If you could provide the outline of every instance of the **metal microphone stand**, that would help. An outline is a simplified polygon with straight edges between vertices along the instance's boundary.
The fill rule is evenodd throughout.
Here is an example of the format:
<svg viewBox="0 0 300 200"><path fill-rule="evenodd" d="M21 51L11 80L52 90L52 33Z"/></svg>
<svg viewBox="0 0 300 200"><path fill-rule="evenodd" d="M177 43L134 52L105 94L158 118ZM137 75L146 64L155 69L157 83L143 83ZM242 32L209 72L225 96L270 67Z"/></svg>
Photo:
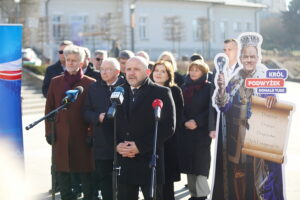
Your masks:
<svg viewBox="0 0 300 200"><path fill-rule="evenodd" d="M51 124L51 133L52 131L51 138L51 174L52 178L51 191L52 200L55 200L55 194L56 176L55 172L56 174L55 158L55 147L54 147L56 131L55 122L55 118L57 113L61 110L68 107L68 105L72 102L67 102L54 110L48 113L48 114L34 122L24 128L27 130L28 130L32 128L39 123L44 120L48 120Z"/></svg>
<svg viewBox="0 0 300 200"><path fill-rule="evenodd" d="M159 118L156 118L155 121L155 128L153 142L153 149L152 158L150 163L151 173L150 193L150 198L151 200L155 200L156 198L156 173L157 157L158 157L156 153L157 143L157 136L158 124Z"/></svg>
<svg viewBox="0 0 300 200"><path fill-rule="evenodd" d="M114 123L114 134L113 132L114 138L114 152L113 169L113 181L112 179L113 185L113 200L117 200L118 198L118 177L120 174L121 167L118 165L118 161L116 148L117 144L117 131L116 120L117 108L116 110L113 114L108 116L108 117L112 119L113 117Z"/></svg>

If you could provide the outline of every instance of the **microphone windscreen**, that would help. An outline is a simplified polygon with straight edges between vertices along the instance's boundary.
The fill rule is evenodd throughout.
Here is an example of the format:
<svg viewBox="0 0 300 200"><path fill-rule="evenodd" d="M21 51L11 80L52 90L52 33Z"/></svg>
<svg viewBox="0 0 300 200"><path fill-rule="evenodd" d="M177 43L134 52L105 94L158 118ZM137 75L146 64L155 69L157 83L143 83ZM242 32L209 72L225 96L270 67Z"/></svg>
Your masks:
<svg viewBox="0 0 300 200"><path fill-rule="evenodd" d="M81 86L78 86L74 89L77 90L78 90L78 94L82 94L84 90L85 89Z"/></svg>
<svg viewBox="0 0 300 200"><path fill-rule="evenodd" d="M152 104L152 106L155 110L156 107L158 107L162 108L163 107L163 103L162 100L158 99L155 99Z"/></svg>
<svg viewBox="0 0 300 200"><path fill-rule="evenodd" d="M118 88L117 86L114 92L119 92L123 94L124 94L124 90L123 87L118 86Z"/></svg>

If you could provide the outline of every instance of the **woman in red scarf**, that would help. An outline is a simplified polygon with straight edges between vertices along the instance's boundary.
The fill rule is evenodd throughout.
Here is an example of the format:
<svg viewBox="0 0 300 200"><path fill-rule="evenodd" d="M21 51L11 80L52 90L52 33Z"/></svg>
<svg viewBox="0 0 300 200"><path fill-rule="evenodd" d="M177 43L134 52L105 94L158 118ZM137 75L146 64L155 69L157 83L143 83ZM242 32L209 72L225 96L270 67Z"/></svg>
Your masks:
<svg viewBox="0 0 300 200"><path fill-rule="evenodd" d="M210 191L207 180L209 173L211 157L210 150L211 139L208 132L215 130L215 125L209 121L209 110L212 109L211 104L211 98L210 94L211 90L211 84L207 79L207 75L209 71L208 65L204 62L200 60L196 60L189 65L188 74L182 87L184 99L183 121L183 129L180 133L179 147L180 147L179 153L180 163L180 172L187 174L188 182L188 186L191 196L190 200L205 200Z"/></svg>

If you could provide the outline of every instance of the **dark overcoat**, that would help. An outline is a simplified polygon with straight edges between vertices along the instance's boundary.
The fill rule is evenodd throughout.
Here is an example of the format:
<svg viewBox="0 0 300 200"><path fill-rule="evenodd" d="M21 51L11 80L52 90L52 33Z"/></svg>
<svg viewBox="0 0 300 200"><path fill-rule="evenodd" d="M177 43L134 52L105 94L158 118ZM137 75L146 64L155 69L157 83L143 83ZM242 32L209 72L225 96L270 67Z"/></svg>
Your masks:
<svg viewBox="0 0 300 200"><path fill-rule="evenodd" d="M60 111L56 116L55 124L56 126L56 141L54 145L55 151L55 162L57 171L70 172L91 172L94 168L94 160L92 157L92 150L86 142L86 138L88 135L88 123L84 122L83 111L84 102L88 87L96 80L85 76L79 81L73 87L81 86L85 89L82 94L78 96L77 100L69 105L68 109ZM64 89L65 82L64 75L60 75L52 79L50 85L46 102L45 115L61 105L61 101L66 95ZM51 134L51 124L48 122L46 122L46 135Z"/></svg>
<svg viewBox="0 0 300 200"><path fill-rule="evenodd" d="M210 166L211 157L210 150L211 139L209 135L209 111L211 107L210 89L211 85L209 81L207 81L206 76L202 76L201 78L196 81L192 81L188 75L186 81L182 87L185 103L183 114L183 128L180 134L180 157L180 169L182 173L190 174L207 176L208 177ZM184 123L191 119L195 120L197 124L197 128L194 130L190 130L184 127ZM189 103L186 99L190 99ZM188 95L191 98L187 98Z"/></svg>
<svg viewBox="0 0 300 200"><path fill-rule="evenodd" d="M182 120L183 102L183 98L181 89L177 86L173 86L171 87L170 87L174 101L176 109L176 127L174 135L166 141L164 146L165 168L165 178L166 182L171 182L178 181L180 180L179 159L179 154L178 150L179 140L178 136L182 127Z"/></svg>
<svg viewBox="0 0 300 200"><path fill-rule="evenodd" d="M87 76L88 76L97 80L101 80L101 76L99 71L98 71L94 68L92 63L89 63L84 74Z"/></svg>
<svg viewBox="0 0 300 200"><path fill-rule="evenodd" d="M111 94L117 86L124 83L124 79L120 76L118 80L114 86L109 86L103 81L98 81L94 83L89 87L85 102L84 113L85 120L92 125L93 135L93 144L94 158L97 160L113 160L113 120L109 119L106 116L101 124L99 121L99 117L100 113L107 113L108 109L111 104L110 98Z"/></svg>
<svg viewBox="0 0 300 200"><path fill-rule="evenodd" d="M158 125L157 149L158 153L157 168L157 183L161 185L164 181L164 166L163 149L164 143L168 138L174 134L176 120L175 107L171 92L169 88L155 85L148 77L136 93L133 103L129 102L132 100L130 85L126 84L123 85L125 91L123 104L119 108L117 114L117 127L118 143L126 141L133 141L136 143L139 153L133 158L125 158L118 155L118 160L121 167L120 183L125 184L132 184L141 185L150 184L150 179L151 171L149 165L151 159L153 148L153 142L155 126L154 112L152 106L152 102L156 99L161 99L163 102L163 107L161 113L161 118Z"/></svg>
<svg viewBox="0 0 300 200"><path fill-rule="evenodd" d="M47 95L51 80L55 77L62 74L64 71L63 67L62 66L60 61L57 61L56 63L47 67L44 78L42 88L42 92L45 98Z"/></svg>

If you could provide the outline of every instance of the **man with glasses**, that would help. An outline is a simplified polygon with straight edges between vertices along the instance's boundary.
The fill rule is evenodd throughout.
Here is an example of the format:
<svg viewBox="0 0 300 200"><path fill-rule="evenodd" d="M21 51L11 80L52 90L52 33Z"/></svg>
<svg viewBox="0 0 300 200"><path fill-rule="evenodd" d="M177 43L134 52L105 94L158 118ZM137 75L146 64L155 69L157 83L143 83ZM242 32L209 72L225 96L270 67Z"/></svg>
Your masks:
<svg viewBox="0 0 300 200"><path fill-rule="evenodd" d="M114 149L113 148L114 141L113 140L113 120L108 119L105 114L111 104L110 99L111 94L117 86L124 83L125 81L123 77L119 76L120 72L120 65L117 60L118 59L108 57L110 58L103 60L100 70L102 78L103 79L92 84L88 90L86 98L84 110L84 114L85 120L92 125L93 135L93 149L94 157L95 161L96 171L93 175L94 181L94 199L98 199L98 188L100 188L103 200L112 200L113 196L112 187L112 180L113 158Z"/></svg>
<svg viewBox="0 0 300 200"><path fill-rule="evenodd" d="M50 85L51 79L56 76L61 75L65 70L65 57L63 54L63 50L64 50L66 46L74 44L71 41L65 40L60 43L58 54L59 54L59 60L54 64L48 67L47 67L43 82L42 89L43 96L46 98L47 97L48 89Z"/></svg>
<svg viewBox="0 0 300 200"><path fill-rule="evenodd" d="M93 64L96 70L100 71L100 67L102 63L103 60L107 58L107 51L101 50L96 50L94 53Z"/></svg>

